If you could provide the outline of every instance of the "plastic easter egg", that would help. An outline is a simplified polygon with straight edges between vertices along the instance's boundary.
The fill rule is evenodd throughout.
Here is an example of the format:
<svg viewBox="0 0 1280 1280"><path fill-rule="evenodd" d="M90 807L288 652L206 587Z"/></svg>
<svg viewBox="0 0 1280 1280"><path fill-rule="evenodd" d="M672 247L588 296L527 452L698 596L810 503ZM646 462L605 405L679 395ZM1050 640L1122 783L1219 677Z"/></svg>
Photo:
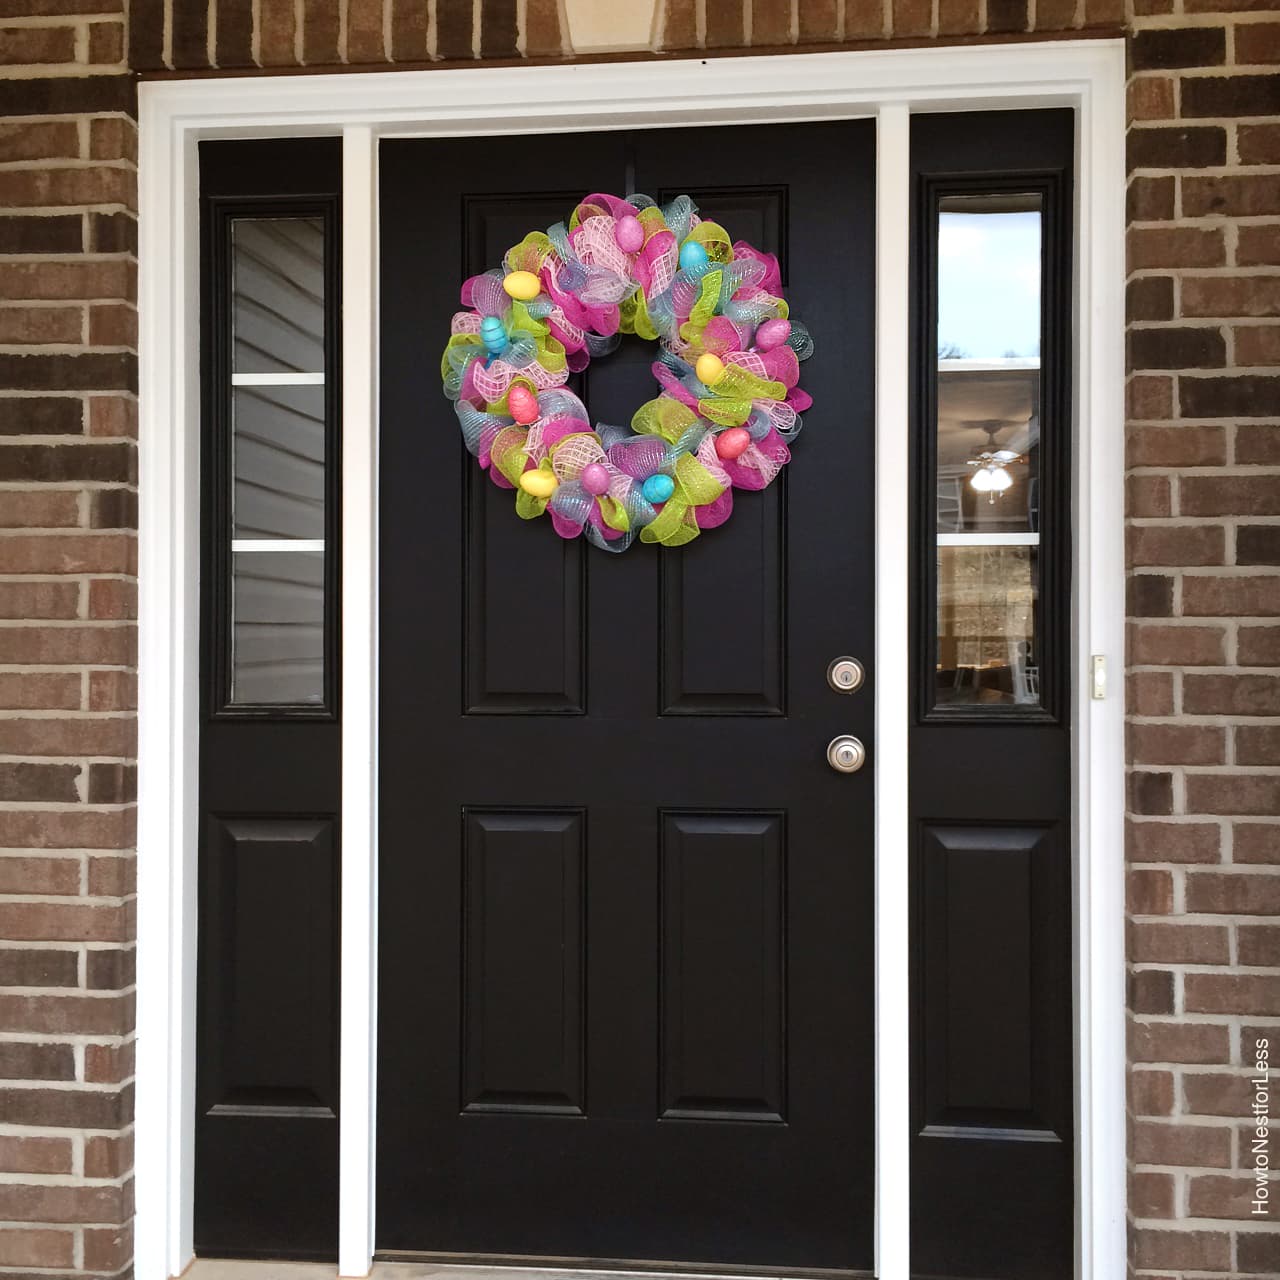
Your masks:
<svg viewBox="0 0 1280 1280"><path fill-rule="evenodd" d="M658 473L647 478L642 487L643 496L651 503L659 504L668 500L674 492L674 481L669 475Z"/></svg>
<svg viewBox="0 0 1280 1280"><path fill-rule="evenodd" d="M774 318L764 322L758 327L755 337L755 345L759 351L768 351L781 346L788 340L791 332L791 323L788 319Z"/></svg>
<svg viewBox="0 0 1280 1280"><path fill-rule="evenodd" d="M541 469L525 471L519 478L520 487L523 491L536 498L549 498L554 492L558 486L558 480L552 472Z"/></svg>
<svg viewBox="0 0 1280 1280"><path fill-rule="evenodd" d="M679 252L679 267L686 270L694 270L706 266L708 262L708 255L706 250L699 242L692 240L686 240L682 245Z"/></svg>
<svg viewBox="0 0 1280 1280"><path fill-rule="evenodd" d="M541 283L537 275L531 272L522 270L508 273L503 280L503 288L510 297L522 301L529 301L535 298L541 291Z"/></svg>
<svg viewBox="0 0 1280 1280"><path fill-rule="evenodd" d="M635 253L643 246L645 237L643 227L638 218L629 214L617 220L614 234L617 245L625 253Z"/></svg>
<svg viewBox="0 0 1280 1280"><path fill-rule="evenodd" d="M527 425L537 420L540 414L537 398L531 390L522 384L517 383L511 387L508 393L508 404L510 415L519 425Z"/></svg>
<svg viewBox="0 0 1280 1280"><path fill-rule="evenodd" d="M590 463L581 470L580 477L581 484L588 494L595 496L603 495L609 489L611 477L608 470L602 463Z"/></svg>
<svg viewBox="0 0 1280 1280"><path fill-rule="evenodd" d="M492 354L498 354L506 348L508 341L505 324L499 317L490 315L483 318L480 327L480 336L487 350Z"/></svg>
<svg viewBox="0 0 1280 1280"><path fill-rule="evenodd" d="M716 435L715 446L718 456L727 460L737 459L751 444L751 434L743 427L732 427Z"/></svg>
<svg viewBox="0 0 1280 1280"><path fill-rule="evenodd" d="M708 352L698 357L695 366L695 373L697 377L704 385L713 386L721 380L725 373L725 365L718 356Z"/></svg>
<svg viewBox="0 0 1280 1280"><path fill-rule="evenodd" d="M479 465L482 470L487 470L491 464L491 457L489 453L484 453L479 456Z"/></svg>

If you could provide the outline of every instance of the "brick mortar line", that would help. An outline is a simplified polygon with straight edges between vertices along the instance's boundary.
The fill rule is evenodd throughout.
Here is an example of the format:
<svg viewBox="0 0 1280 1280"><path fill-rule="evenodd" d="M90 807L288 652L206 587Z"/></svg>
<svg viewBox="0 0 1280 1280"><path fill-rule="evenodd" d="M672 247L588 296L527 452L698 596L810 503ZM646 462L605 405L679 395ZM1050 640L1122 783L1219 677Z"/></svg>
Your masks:
<svg viewBox="0 0 1280 1280"><path fill-rule="evenodd" d="M1238 975L1247 976L1267 976L1280 978L1280 974L1274 965L1208 965L1182 961L1139 961L1129 960L1127 964L1130 972L1166 972L1181 973L1188 972L1196 975L1230 977ZM1193 1016L1197 1011L1183 1009L1182 1016ZM1246 1013L1240 1017L1249 1017Z"/></svg>
<svg viewBox="0 0 1280 1280"><path fill-rule="evenodd" d="M1164 277L1174 274L1183 279L1189 278L1211 280L1251 279L1255 278L1272 279L1280 276L1280 265L1271 264L1254 267L1245 265L1205 267L1199 266L1166 266L1131 268L1126 275L1126 282L1153 277ZM1193 316L1186 318L1209 321L1216 319L1230 320L1234 317ZM1250 317L1254 319L1262 319L1267 317Z"/></svg>
<svg viewBox="0 0 1280 1280"><path fill-rule="evenodd" d="M1226 565L1158 566L1136 565L1128 567L1128 576L1133 577L1147 576L1154 574L1175 572L1179 574L1195 577L1220 577L1227 578L1262 577L1272 578L1280 576L1280 565ZM1258 617L1273 616L1275 615L1250 615ZM1239 617L1234 614L1230 617Z"/></svg>
<svg viewBox="0 0 1280 1280"><path fill-rule="evenodd" d="M105 109L94 109L86 111L51 112L35 114L26 114L11 119L24 125L33 124L90 121L106 118L116 119L127 122L137 128L137 119L127 112ZM122 64L93 64L104 67L126 66ZM85 76L96 75L96 71L86 68ZM125 68L128 74L132 74L132 69Z"/></svg>
<svg viewBox="0 0 1280 1280"><path fill-rule="evenodd" d="M51 1173L12 1171L0 1171L0 1185L30 1185L34 1186L119 1189L133 1178L132 1171L109 1178L63 1173ZM58 1224L65 1228L93 1228L102 1224L88 1222L64 1223ZM11 1225L0 1218L0 1225Z"/></svg>
<svg viewBox="0 0 1280 1280"><path fill-rule="evenodd" d="M138 576L114 570L98 572L82 570L61 574L45 570L29 573L12 572L0 564L0 585L9 584L44 583L66 583L70 584L100 581L116 581L129 584L135 584ZM1280 517L1273 517L1269 519L1278 520ZM93 621L86 618L81 621Z"/></svg>
<svg viewBox="0 0 1280 1280"><path fill-rule="evenodd" d="M136 806L136 802L112 802L106 803L82 801L73 802L35 801L22 801L9 800L0 802L0 813L67 813L84 814L89 813L107 815L114 813L131 812Z"/></svg>
<svg viewBox="0 0 1280 1280"><path fill-rule="evenodd" d="M1280 523L1280 514L1264 513L1256 514L1234 512L1214 515L1158 516L1133 516L1126 519L1126 527L1134 529L1153 528L1233 528L1240 522L1263 525L1270 527ZM1269 479L1273 473L1259 471L1259 478ZM1240 478L1235 475L1227 478Z"/></svg>
<svg viewBox="0 0 1280 1280"><path fill-rule="evenodd" d="M137 162L127 157L96 157L54 155L42 157L31 157L0 161L0 172L36 171L41 172L67 172L98 171L104 169L117 169L123 172L136 174L138 170ZM77 113L75 120L93 120L93 115L81 116ZM12 117L11 120L21 120L23 117ZM5 206L19 208L23 206Z"/></svg>
<svg viewBox="0 0 1280 1280"><path fill-rule="evenodd" d="M133 77L134 71L124 63L50 63L0 66L0 81L65 80L104 76L118 76L122 79ZM59 114L72 115L82 114L72 111Z"/></svg>
<svg viewBox="0 0 1280 1280"><path fill-rule="evenodd" d="M136 356L137 352L133 347L100 345L83 342L58 344L57 343L0 343L0 355L33 356L119 354ZM72 436L63 438L69 443L87 439L98 441L109 440L113 437L93 437ZM13 437L20 442L25 441L28 437ZM0 443L8 443L11 438L6 436ZM107 305L121 305L112 300ZM56 437L46 437L42 439L56 439Z"/></svg>
<svg viewBox="0 0 1280 1280"><path fill-rule="evenodd" d="M1126 468L1126 475L1137 477L1191 478L1219 476L1245 477L1278 474L1274 464L1260 464L1256 465L1234 463L1217 465L1205 464L1179 466L1134 464ZM1129 426L1163 426L1180 430L1197 426L1264 426L1274 429L1275 419L1241 420L1237 418L1223 419L1131 419ZM1145 517L1127 516L1125 520L1130 521Z"/></svg>
<svg viewBox="0 0 1280 1280"><path fill-rule="evenodd" d="M121 949L119 944L96 941L78 941L56 940L35 944L18 940L6 940L0 940L0 950L22 951L29 950L33 945L37 945L42 949L52 949L77 954L83 951L115 952ZM80 989L75 987L48 988L54 992L74 991Z"/></svg>
<svg viewBox="0 0 1280 1280"><path fill-rule="evenodd" d="M8 1081L0 1086L0 1094L19 1088L25 1091L35 1088L41 1091L64 1093L107 1095L120 1094L126 1086L122 1083L110 1083L40 1080L32 1082L18 1082Z"/></svg>
<svg viewBox="0 0 1280 1280"><path fill-rule="evenodd" d="M58 1031L41 1031L31 1030L4 1033L4 1043L28 1043L32 1044L53 1043L75 1047L99 1047L111 1049L123 1049L132 1044L135 1037L133 1032L121 1033L73 1033ZM65 988L54 994L77 997L92 993L92 989L78 988ZM121 1000L134 992L136 986L118 993ZM49 996L41 996L42 1000ZM26 998L25 991L22 998Z"/></svg>
<svg viewBox="0 0 1280 1280"><path fill-rule="evenodd" d="M28 895L14 892L0 895L0 902L10 905L76 908L94 908L100 915L123 912L138 900L136 892L124 896L106 895L97 896L71 895ZM116 938L68 939L73 942L86 944L90 941L96 944L95 949L113 950L126 949L136 945L136 937L127 934ZM29 939L5 934L6 942L15 945L31 944L38 947L42 941L37 938ZM83 988L78 987L64 989L83 992L89 990L108 996L115 996L119 992L114 989ZM100 850L98 855L103 858L137 852L129 848L118 850Z"/></svg>
<svg viewBox="0 0 1280 1280"><path fill-rule="evenodd" d="M135 709L99 711L83 709L32 709L13 708L0 710L0 718L8 720L42 720L46 719L123 722L137 720L137 713ZM68 672L87 670L120 671L131 674L136 673L136 666L71 664L55 669ZM21 673L21 664L8 664Z"/></svg>
<svg viewBox="0 0 1280 1280"><path fill-rule="evenodd" d="M0 30L7 28L32 28L42 29L54 27L75 27L97 23L108 22L124 25L126 18L125 13L102 10L83 13L58 13L23 15L17 14L0 18Z"/></svg>

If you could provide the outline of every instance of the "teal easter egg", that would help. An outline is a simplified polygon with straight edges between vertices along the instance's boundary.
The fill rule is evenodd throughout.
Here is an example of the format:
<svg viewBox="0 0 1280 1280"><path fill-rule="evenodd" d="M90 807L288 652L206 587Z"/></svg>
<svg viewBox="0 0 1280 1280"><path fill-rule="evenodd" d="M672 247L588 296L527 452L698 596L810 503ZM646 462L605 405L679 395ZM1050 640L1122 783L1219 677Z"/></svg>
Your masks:
<svg viewBox="0 0 1280 1280"><path fill-rule="evenodd" d="M669 475L658 473L647 478L642 487L643 496L651 503L658 504L666 502L672 495L674 491L674 481Z"/></svg>
<svg viewBox="0 0 1280 1280"><path fill-rule="evenodd" d="M679 253L679 265L682 269L693 270L706 266L708 262L708 254L704 247L698 242L691 240L686 240L681 247Z"/></svg>
<svg viewBox="0 0 1280 1280"><path fill-rule="evenodd" d="M480 335L487 350L492 354L498 354L507 347L508 342L505 325L498 316L486 316L481 320Z"/></svg>

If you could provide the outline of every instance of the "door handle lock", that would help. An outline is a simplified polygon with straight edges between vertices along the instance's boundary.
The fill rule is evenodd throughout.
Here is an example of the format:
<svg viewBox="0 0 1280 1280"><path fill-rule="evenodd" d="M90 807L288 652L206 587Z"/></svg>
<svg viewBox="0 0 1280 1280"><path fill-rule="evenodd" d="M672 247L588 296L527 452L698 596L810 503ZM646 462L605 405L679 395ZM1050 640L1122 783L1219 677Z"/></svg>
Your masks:
<svg viewBox="0 0 1280 1280"><path fill-rule="evenodd" d="M843 656L832 660L827 669L827 680L830 687L838 693L851 694L861 687L865 679L865 668L856 658Z"/></svg>
<svg viewBox="0 0 1280 1280"><path fill-rule="evenodd" d="M831 740L827 748L826 756L831 769L841 773L854 773L863 767L866 759L866 749L859 739L850 735L839 735Z"/></svg>

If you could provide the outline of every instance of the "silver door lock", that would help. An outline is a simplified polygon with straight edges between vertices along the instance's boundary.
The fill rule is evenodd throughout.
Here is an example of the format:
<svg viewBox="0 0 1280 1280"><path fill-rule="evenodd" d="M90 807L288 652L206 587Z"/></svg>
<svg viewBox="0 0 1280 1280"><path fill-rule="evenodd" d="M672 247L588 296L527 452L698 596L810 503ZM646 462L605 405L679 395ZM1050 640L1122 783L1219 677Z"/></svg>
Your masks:
<svg viewBox="0 0 1280 1280"><path fill-rule="evenodd" d="M852 693L861 687L865 679L865 671L861 663L855 658L844 656L834 659L829 665L827 671L827 680L831 688L839 693Z"/></svg>
<svg viewBox="0 0 1280 1280"><path fill-rule="evenodd" d="M826 754L828 762L834 771L844 773L853 773L861 769L866 759L866 750L858 738L848 735L841 735L832 739L828 746Z"/></svg>

